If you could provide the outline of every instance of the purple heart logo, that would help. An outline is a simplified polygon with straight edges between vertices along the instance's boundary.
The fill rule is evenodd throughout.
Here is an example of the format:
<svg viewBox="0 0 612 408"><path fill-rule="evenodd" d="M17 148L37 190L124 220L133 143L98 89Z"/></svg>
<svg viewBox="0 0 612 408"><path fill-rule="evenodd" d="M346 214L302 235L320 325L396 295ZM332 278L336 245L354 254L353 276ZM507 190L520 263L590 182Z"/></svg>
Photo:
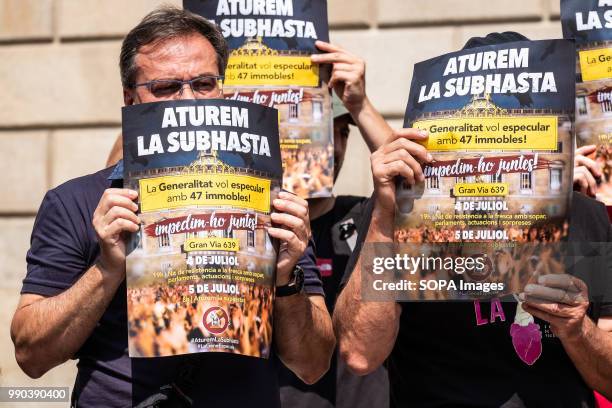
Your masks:
<svg viewBox="0 0 612 408"><path fill-rule="evenodd" d="M528 325L524 326L514 323L511 326L510 334L511 334L513 346L517 354L521 359L524 362L529 365L533 365L541 355L542 351L542 333L538 324L531 322Z"/></svg>

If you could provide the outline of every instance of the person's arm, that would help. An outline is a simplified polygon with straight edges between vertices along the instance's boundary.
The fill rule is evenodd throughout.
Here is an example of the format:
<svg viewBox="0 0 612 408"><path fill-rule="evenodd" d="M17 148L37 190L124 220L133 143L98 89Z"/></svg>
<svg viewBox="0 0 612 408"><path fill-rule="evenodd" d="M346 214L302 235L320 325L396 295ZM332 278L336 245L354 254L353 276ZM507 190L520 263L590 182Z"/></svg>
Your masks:
<svg viewBox="0 0 612 408"><path fill-rule="evenodd" d="M371 152L375 151L394 133L392 129L373 105L366 94L365 83L365 61L353 55L340 47L318 40L315 45L326 54L312 54L312 62L319 64L332 64L332 72L328 86L333 89L342 101L354 120Z"/></svg>
<svg viewBox="0 0 612 408"><path fill-rule="evenodd" d="M72 286L58 295L47 297L27 293L22 295L11 325L11 337L15 346L15 354L18 364L27 375L33 378L38 378L52 368L72 358L90 335L115 294L118 287L125 278L125 243L122 236L124 232L134 232L138 230L139 220L135 213L138 207L133 201L137 196L136 192L123 189L107 189L103 195L93 217L93 224L98 236L101 250L98 262L87 270Z"/></svg>
<svg viewBox="0 0 612 408"><path fill-rule="evenodd" d="M331 320L323 296L315 295L298 294L275 299L275 330L278 334L275 342L280 360L306 384L312 384L319 380L329 369L331 357L335 346L335 340Z"/></svg>
<svg viewBox="0 0 612 408"><path fill-rule="evenodd" d="M523 296L527 301L523 306L524 310L536 317L548 322L553 332L561 341L565 350L586 383L592 388L608 398L612 398L612 318L608 317L600 318L599 327L586 315L589 306L588 289L585 283L576 277L565 275L548 275L540 277L537 284L527 285Z"/></svg>
<svg viewBox="0 0 612 408"><path fill-rule="evenodd" d="M361 108L355 111L350 111L353 118L371 152L376 151L388 138L392 137L395 130L390 126L366 96Z"/></svg>
<svg viewBox="0 0 612 408"><path fill-rule="evenodd" d="M607 398L612 400L612 318L601 318L596 326L592 319L586 318L581 334L575 338L562 341L565 349L587 384Z"/></svg>
<svg viewBox="0 0 612 408"><path fill-rule="evenodd" d="M335 345L335 339L330 316L322 296L302 294L276 298L274 305L274 330L275 344L280 360L303 381L308 384L314 383L327 372ZM282 241L277 264L277 286L284 286L291 281L294 268L300 258L304 253L311 237L307 202L295 195L287 192L280 192L278 199L274 200L273 205L278 212L271 213L272 221L280 227L268 227L269 235Z"/></svg>
<svg viewBox="0 0 612 408"><path fill-rule="evenodd" d="M59 365L72 358L88 338L111 301L122 279L118 279L118 275L106 273L95 264L70 288L56 296L48 297L32 294L22 294L11 324L11 337L15 347L15 356L19 365L26 374L32 378L38 378L55 366Z"/></svg>
<svg viewBox="0 0 612 408"><path fill-rule="evenodd" d="M338 341L339 354L346 362L350 370L359 375L366 375L377 369L385 360L392 351L399 329L399 319L401 312L401 307L396 302L366 302L361 300L361 256L359 256L349 280L339 296L334 310L333 321ZM365 242L393 242L393 216L385 213L375 206Z"/></svg>
<svg viewBox="0 0 612 408"><path fill-rule="evenodd" d="M359 256L346 286L339 295L335 308L333 319L339 346L339 353L353 372L359 375L365 375L377 369L391 353L398 333L401 308L396 302L366 302L361 299L361 256ZM395 139L380 147L371 157L375 191L372 215L365 239L366 243L380 242L385 243L393 243L393 238L395 207L395 177L404 177L408 183L422 182L424 178L420 163L432 161L424 147L407 139L424 140L427 136L421 132L411 129L404 129L403 136L398 134Z"/></svg>

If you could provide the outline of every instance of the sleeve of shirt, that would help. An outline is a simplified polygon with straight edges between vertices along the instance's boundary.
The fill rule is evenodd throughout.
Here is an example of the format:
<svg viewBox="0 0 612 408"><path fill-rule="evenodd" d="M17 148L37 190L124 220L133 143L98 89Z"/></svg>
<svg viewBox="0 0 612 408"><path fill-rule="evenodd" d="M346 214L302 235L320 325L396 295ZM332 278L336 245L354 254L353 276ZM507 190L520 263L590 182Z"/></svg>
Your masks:
<svg viewBox="0 0 612 408"><path fill-rule="evenodd" d="M347 264L340 285L339 292L342 290L348 281L359 258L362 247L369 228L372 216L374 199L369 199L362 205L363 211L361 215L357 231L358 235L356 244Z"/></svg>
<svg viewBox="0 0 612 408"><path fill-rule="evenodd" d="M316 263L314 244L313 240L311 239L307 248L302 256L298 261L298 265L304 270L304 291L310 295L318 295L325 296L320 273Z"/></svg>
<svg viewBox="0 0 612 408"><path fill-rule="evenodd" d="M45 296L55 296L70 287L87 268L87 259L84 255L83 245L73 221L57 193L52 189L46 194L36 217L31 237L31 245L26 257L27 263L27 274L23 282L21 294L27 293Z"/></svg>

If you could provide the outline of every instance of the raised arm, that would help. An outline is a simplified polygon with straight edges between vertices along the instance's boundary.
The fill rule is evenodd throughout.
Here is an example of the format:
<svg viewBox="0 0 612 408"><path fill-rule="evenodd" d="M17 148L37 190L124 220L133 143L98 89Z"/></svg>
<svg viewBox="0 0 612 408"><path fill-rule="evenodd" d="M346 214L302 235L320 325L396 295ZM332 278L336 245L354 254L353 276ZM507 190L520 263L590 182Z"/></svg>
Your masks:
<svg viewBox="0 0 612 408"><path fill-rule="evenodd" d="M346 286L342 291L336 303L333 319L340 352L350 369L359 375L368 374L380 366L392 351L398 333L401 308L396 302L364 302L361 297L361 256L355 252L354 256L359 256ZM432 161L424 147L412 141L426 139L426 135L414 129L404 129L374 153L371 158L374 186L373 206L371 218L365 239L365 243L393 243L394 218L396 205L395 196L395 177L404 177L408 183L422 182L424 179L420 163Z"/></svg>
<svg viewBox="0 0 612 408"><path fill-rule="evenodd" d="M372 104L366 93L365 80L365 61L353 55L340 47L321 41L317 41L316 46L327 53L312 55L312 61L319 64L332 64L332 73L328 87L333 88L353 118L371 152L376 151L393 133L392 129Z"/></svg>
<svg viewBox="0 0 612 408"><path fill-rule="evenodd" d="M300 293L289 296L276 298L274 306L275 344L280 360L303 381L308 384L314 383L327 372L335 345L335 339L330 316L322 296ZM283 286L291 281L291 272L306 250L311 234L310 230L308 206L306 201L288 192L281 192L273 204L277 212L272 213L272 221L281 228L268 228L269 234L282 242L277 265L277 286Z"/></svg>
<svg viewBox="0 0 612 408"><path fill-rule="evenodd" d="M318 295L297 294L292 296L277 299L275 303L275 329L279 334L276 338L276 347L281 361L297 375L305 384L312 384L319 380L329 369L331 357L335 346L335 340L331 320L323 297Z"/></svg>

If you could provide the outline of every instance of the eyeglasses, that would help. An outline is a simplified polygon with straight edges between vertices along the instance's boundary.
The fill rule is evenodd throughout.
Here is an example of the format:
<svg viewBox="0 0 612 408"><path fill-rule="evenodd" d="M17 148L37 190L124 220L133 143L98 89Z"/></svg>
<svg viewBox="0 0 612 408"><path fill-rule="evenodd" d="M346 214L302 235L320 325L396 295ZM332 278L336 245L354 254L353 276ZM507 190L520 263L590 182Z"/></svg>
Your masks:
<svg viewBox="0 0 612 408"><path fill-rule="evenodd" d="M188 80L163 79L150 81L145 83L135 84L133 88L145 86L154 97L161 99L170 99L178 93L179 97L182 96L185 84L189 84L192 91L196 99L201 98L208 98L220 96L222 89L223 76L210 76L202 76Z"/></svg>

